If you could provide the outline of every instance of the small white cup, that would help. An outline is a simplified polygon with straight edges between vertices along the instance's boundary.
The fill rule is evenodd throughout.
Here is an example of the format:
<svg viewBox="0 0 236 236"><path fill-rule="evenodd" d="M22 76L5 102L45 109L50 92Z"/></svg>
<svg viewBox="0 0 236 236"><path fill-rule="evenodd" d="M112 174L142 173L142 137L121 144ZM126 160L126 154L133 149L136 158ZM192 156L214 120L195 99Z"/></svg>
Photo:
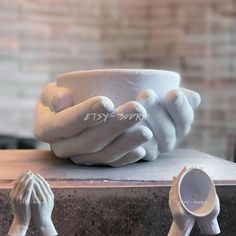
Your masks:
<svg viewBox="0 0 236 236"><path fill-rule="evenodd" d="M57 86L66 88L70 90L73 96L74 101L75 105L89 98L95 96L105 96L112 100L115 106L116 107L124 104L129 101L135 100L139 92L144 89L151 89L155 91L157 95L161 98L165 95L167 91L178 88L180 83L180 77L177 73L170 71L160 70L138 69L106 69L102 70L97 70L79 71L67 73L58 76L57 81Z"/></svg>
<svg viewBox="0 0 236 236"><path fill-rule="evenodd" d="M215 186L213 182L206 172L198 168L191 168L186 170L186 171L181 177L179 182L178 191L180 200L182 205L186 211L195 217L203 217L209 215L215 207L216 197L216 191Z"/></svg>
<svg viewBox="0 0 236 236"><path fill-rule="evenodd" d="M213 182L207 173L202 170L198 168L191 168L186 170L184 174L180 177L178 188L178 192L181 203L184 208L189 214L195 218L201 231L201 233L206 234L214 235L220 233L220 228L217 219L217 217L220 211L220 206L219 199L216 192L215 186Z"/></svg>

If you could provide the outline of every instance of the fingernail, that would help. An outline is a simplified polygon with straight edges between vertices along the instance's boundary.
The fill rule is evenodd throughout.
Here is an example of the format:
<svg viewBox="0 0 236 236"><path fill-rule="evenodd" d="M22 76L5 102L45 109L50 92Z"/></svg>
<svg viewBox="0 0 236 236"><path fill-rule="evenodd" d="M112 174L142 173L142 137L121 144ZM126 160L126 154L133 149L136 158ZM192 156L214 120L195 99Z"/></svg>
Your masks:
<svg viewBox="0 0 236 236"><path fill-rule="evenodd" d="M111 106L108 104L106 103L108 102L103 101L101 102L96 102L92 105L91 109L92 107L92 111L96 111L103 108L105 110L111 110Z"/></svg>
<svg viewBox="0 0 236 236"><path fill-rule="evenodd" d="M174 105L179 106L183 103L183 97L180 93L176 93L174 99L173 97L173 101Z"/></svg>
<svg viewBox="0 0 236 236"><path fill-rule="evenodd" d="M102 97L98 99L99 100L95 102L91 107L92 110L105 109L103 110L109 111L113 111L114 109L114 105L109 99L105 97Z"/></svg>

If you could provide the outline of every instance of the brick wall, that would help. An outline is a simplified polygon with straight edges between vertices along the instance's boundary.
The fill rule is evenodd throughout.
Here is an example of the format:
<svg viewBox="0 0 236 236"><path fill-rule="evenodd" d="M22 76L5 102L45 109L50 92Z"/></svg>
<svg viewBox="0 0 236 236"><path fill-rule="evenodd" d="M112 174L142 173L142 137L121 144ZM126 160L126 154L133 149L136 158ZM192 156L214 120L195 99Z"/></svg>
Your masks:
<svg viewBox="0 0 236 236"><path fill-rule="evenodd" d="M13 1L1 0L0 7L0 133L13 134L23 136L31 136L33 123L35 102L43 85L55 79L57 74L73 70L116 67L125 68L161 68L179 71L182 75L184 86L199 91L203 99L202 104L196 116L196 120L191 134L178 145L185 147L192 147L213 154L224 157L226 152L228 133L236 128L236 37L236 3L231 0L222 1L218 0L147 0L88 0L84 1L80 0L17 0Z"/></svg>
<svg viewBox="0 0 236 236"><path fill-rule="evenodd" d="M236 23L236 2L229 0L222 1L216 0L200 0L196 1L192 0L168 0L158 1L152 0L150 9L151 27L149 41L149 49L147 57L149 60L148 67L158 67L175 69L182 74L184 85L199 92L202 97L202 104L198 111L193 129L191 133L186 139L181 142L181 146L186 147L190 146L203 151L220 156L226 157L227 137L229 133L236 130Z"/></svg>

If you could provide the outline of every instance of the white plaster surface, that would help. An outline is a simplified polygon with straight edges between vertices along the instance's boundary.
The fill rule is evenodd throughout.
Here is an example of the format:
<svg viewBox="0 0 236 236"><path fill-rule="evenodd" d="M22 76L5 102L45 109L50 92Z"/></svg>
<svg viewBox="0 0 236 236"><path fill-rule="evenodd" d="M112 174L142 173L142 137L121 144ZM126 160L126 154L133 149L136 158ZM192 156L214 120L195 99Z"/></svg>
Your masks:
<svg viewBox="0 0 236 236"><path fill-rule="evenodd" d="M98 96L105 96L112 100L115 106L119 106L129 101L135 100L140 91L144 89L151 89L155 91L158 96L163 97L167 91L178 88L180 81L180 76L176 73L171 71L157 70L133 69L109 69L105 70L98 70L84 71L72 72L64 74L59 76L57 80L57 85L60 87L65 87L69 89L73 95L75 103L79 103L91 97Z"/></svg>

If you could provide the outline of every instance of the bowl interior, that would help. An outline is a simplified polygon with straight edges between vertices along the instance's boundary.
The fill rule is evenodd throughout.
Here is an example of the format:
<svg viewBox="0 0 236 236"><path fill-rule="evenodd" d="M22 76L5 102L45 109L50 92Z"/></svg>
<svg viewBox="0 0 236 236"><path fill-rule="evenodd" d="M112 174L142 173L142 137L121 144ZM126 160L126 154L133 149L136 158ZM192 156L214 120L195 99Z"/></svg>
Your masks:
<svg viewBox="0 0 236 236"><path fill-rule="evenodd" d="M190 213L193 215L198 216L205 216L209 214L213 209L215 204L216 192L214 184L211 179L205 172L201 170L196 168L197 169L192 169L186 172L182 177L179 184L179 193L180 199L184 208Z"/></svg>

